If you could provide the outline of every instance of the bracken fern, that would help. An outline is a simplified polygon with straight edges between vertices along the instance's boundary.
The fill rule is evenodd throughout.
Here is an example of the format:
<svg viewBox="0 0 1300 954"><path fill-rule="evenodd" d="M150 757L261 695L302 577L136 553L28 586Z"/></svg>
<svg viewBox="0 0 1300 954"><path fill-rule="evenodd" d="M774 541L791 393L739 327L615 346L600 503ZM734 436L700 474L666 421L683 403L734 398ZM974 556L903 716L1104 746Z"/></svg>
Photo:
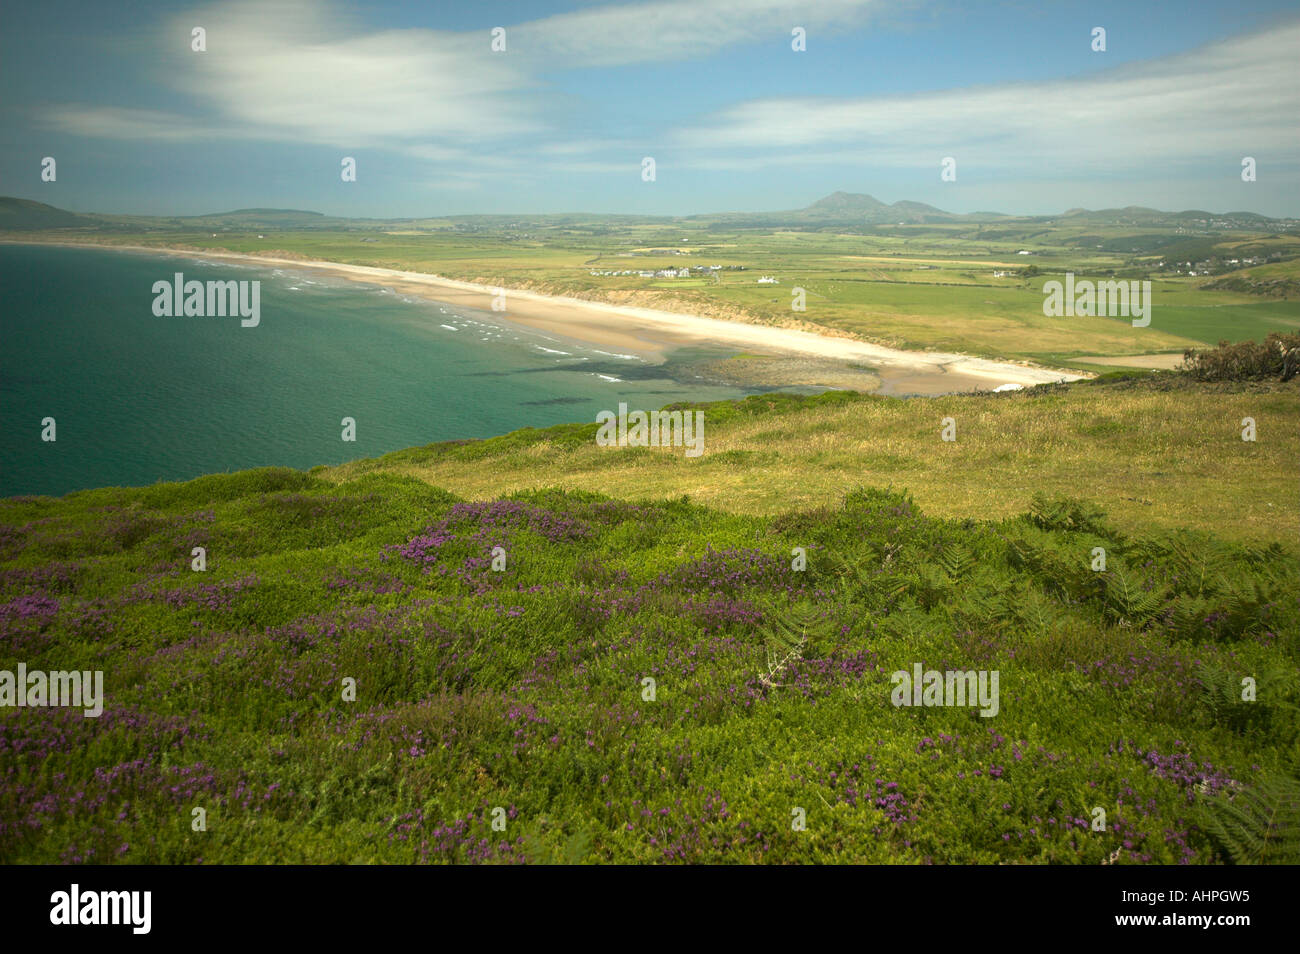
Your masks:
<svg viewBox="0 0 1300 954"><path fill-rule="evenodd" d="M1250 788L1223 791L1203 802L1200 814L1201 825L1225 857L1234 864L1243 865L1270 863L1287 864L1300 863L1300 780L1278 776L1265 779Z"/></svg>

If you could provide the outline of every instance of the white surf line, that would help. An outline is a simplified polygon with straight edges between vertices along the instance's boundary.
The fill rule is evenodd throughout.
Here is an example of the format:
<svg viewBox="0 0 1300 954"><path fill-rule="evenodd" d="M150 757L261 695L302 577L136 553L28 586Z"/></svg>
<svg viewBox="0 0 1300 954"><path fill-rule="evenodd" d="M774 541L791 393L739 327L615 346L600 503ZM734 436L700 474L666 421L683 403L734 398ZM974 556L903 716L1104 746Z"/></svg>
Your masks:
<svg viewBox="0 0 1300 954"><path fill-rule="evenodd" d="M649 322L689 337L718 339L729 342L842 360L859 360L879 366L912 370L950 371L977 377L1027 385L1087 379L1088 375L975 357L956 353L906 351L846 338L833 337L792 329L775 328L638 307L614 305L563 296L549 296L527 291L506 290L509 297L549 304L559 304L586 311L616 314ZM336 267L349 272L393 278L434 287L442 286L491 296L497 292L495 288L433 275L361 266L337 266L322 262L315 265L322 268Z"/></svg>
<svg viewBox="0 0 1300 954"><path fill-rule="evenodd" d="M956 353L902 350L851 339L646 308L609 304L564 296L552 296L523 290L505 289L508 297L637 319L687 337L842 360L861 361L883 367L920 371L951 372L1027 385L1086 379L1094 375L1054 370L1033 365L997 361ZM329 270L366 279L410 282L433 288L446 287L493 297L499 288L451 279L434 274L313 260L303 260L225 252L199 252L140 246L116 246L99 243L40 243L57 244L194 256L300 268Z"/></svg>
<svg viewBox="0 0 1300 954"><path fill-rule="evenodd" d="M980 358L957 353L904 351L847 338L832 337L793 329L775 328L638 307L615 305L562 296L550 296L528 291L507 289L507 296L549 304L559 304L584 310L616 314L648 321L691 337L719 337L733 342L844 360L860 360L881 366L917 370L947 370L976 377L1030 384L1086 379L1088 375ZM429 274L351 265L337 266L322 262L313 264L323 268L335 267L350 272L395 277L412 283L447 287L491 296L497 293L495 288Z"/></svg>

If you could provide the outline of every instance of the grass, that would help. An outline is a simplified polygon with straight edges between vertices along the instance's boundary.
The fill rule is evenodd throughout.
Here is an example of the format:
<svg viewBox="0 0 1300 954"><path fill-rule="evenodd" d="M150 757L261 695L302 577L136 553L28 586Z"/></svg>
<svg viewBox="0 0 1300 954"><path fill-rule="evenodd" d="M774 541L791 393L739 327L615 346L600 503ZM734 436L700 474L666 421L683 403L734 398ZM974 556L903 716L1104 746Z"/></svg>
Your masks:
<svg viewBox="0 0 1300 954"><path fill-rule="evenodd" d="M834 505L851 486L905 486L927 513L950 518L1001 518L1025 511L1035 492L1081 494L1104 502L1116 525L1138 532L1187 527L1204 527L1227 539L1262 541L1296 538L1300 524L1295 502L1300 402L1294 387L1188 387L1180 375L1107 373L1099 382L990 395L899 400L834 392L815 397L763 394L736 404L705 405L705 455L689 460L679 451L596 448L594 423L526 431L465 445L433 445L315 471L332 482L379 470L410 475L469 499L484 500L506 493L549 486L605 493L636 502L686 494L700 504L737 513L772 515L791 509ZM941 441L941 421L948 416L957 421L957 441ZM1242 418L1256 420L1257 441L1241 441ZM762 466L741 465L735 453L760 454Z"/></svg>
<svg viewBox="0 0 1300 954"><path fill-rule="evenodd" d="M706 408L706 455L697 461L654 450L595 450L592 424L419 449L311 474L271 468L172 484L0 501L0 670L104 670L107 700L98 720L65 708L0 708L0 861L36 863L555 862L1212 863L1293 858L1298 832L1278 823L1300 767L1300 582L1295 573L1295 388L1180 386L1115 373L1098 383L1017 394L901 402L834 393L814 399L772 395ZM999 710L892 705L893 672L923 669L999 672ZM1261 439L1241 443L1236 420L1254 415ZM957 419L957 442L939 441L940 417Z"/></svg>

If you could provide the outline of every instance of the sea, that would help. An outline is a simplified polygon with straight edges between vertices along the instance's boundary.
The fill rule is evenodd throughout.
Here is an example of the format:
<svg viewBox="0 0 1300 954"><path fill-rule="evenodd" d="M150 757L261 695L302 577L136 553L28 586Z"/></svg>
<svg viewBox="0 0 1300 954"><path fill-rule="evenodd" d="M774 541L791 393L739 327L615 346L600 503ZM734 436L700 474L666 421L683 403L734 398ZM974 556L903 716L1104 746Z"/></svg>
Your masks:
<svg viewBox="0 0 1300 954"><path fill-rule="evenodd" d="M432 442L489 437L522 428L595 420L598 412L625 404L650 411L674 402L730 399L758 391L710 381L699 366L728 352L696 349L657 364L512 325L489 312L406 297L390 288L322 277L307 270L228 264L187 257L125 251L30 245L0 245L0 496L55 495L101 486L139 486L255 467L332 465ZM154 314L155 282L171 282L178 271L189 281L260 281L260 321L248 328L236 317L160 317ZM345 417L354 421L354 441L343 441Z"/></svg>

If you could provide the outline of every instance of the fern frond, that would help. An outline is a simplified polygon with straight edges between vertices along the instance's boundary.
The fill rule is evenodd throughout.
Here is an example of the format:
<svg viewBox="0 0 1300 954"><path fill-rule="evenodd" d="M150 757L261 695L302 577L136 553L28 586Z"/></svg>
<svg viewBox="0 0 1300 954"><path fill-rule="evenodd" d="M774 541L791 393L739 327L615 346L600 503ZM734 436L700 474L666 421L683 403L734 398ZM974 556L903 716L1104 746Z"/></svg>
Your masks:
<svg viewBox="0 0 1300 954"><path fill-rule="evenodd" d="M1106 573L1105 594L1106 607L1114 617L1131 625L1141 625L1150 619L1160 607L1162 603L1160 596L1154 591L1145 590L1135 575L1116 564Z"/></svg>
<svg viewBox="0 0 1300 954"><path fill-rule="evenodd" d="M1300 862L1300 780L1273 776L1249 788L1222 791L1203 801L1199 817L1202 826L1211 839L1233 864L1295 864Z"/></svg>
<svg viewBox="0 0 1300 954"><path fill-rule="evenodd" d="M966 547L959 543L953 543L944 547L939 559L939 565L950 579L957 580L969 576L976 563L975 555Z"/></svg>
<svg viewBox="0 0 1300 954"><path fill-rule="evenodd" d="M1024 588L1020 597L1013 605L1013 611L1017 620L1026 626L1031 632L1046 633L1054 629L1062 614L1061 606L1033 586Z"/></svg>
<svg viewBox="0 0 1300 954"><path fill-rule="evenodd" d="M765 651L766 670L758 674L759 683L772 689L781 685L777 680L802 654L812 638L823 638L833 631L837 624L835 619L828 616L812 604L802 603L791 607L783 614L774 614L769 621Z"/></svg>

